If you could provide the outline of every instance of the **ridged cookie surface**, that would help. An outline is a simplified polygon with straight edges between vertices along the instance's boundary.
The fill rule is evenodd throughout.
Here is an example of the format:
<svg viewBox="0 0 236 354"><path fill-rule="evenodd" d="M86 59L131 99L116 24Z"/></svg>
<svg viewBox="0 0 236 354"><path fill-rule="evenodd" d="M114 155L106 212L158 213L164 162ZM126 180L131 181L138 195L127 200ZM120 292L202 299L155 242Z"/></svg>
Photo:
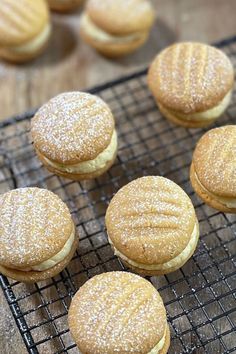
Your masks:
<svg viewBox="0 0 236 354"><path fill-rule="evenodd" d="M191 201L184 191L175 183L163 177L149 176L137 179L129 183L118 191L111 201L106 214L106 224L108 235L115 248L131 260L144 264L161 264L167 262L180 254L185 248L189 242L196 223L196 215Z"/></svg>
<svg viewBox="0 0 236 354"><path fill-rule="evenodd" d="M109 272L93 277L82 286L73 298L69 311L69 327L74 339L82 353L92 354L135 353L145 354L149 352L161 339L164 335L167 326L165 309L161 297L153 286L146 280L136 275L124 272Z"/></svg>
<svg viewBox="0 0 236 354"><path fill-rule="evenodd" d="M236 126L232 125L222 127L213 129L207 132L199 141L195 149L193 156L193 163L195 172L199 180L204 187L212 193L219 196L232 198L236 198Z"/></svg>
<svg viewBox="0 0 236 354"><path fill-rule="evenodd" d="M7 267L19 269L32 266L40 263L51 258L61 250L73 231L73 224L69 210L66 205L58 196L48 190L36 188L19 188L0 195L0 264Z"/></svg>
<svg viewBox="0 0 236 354"><path fill-rule="evenodd" d="M150 67L148 75L148 82L151 90L158 102L170 109L188 114L207 110L217 105L232 88L234 80L234 71L231 63L227 56L220 50L211 46L199 43L185 42L187 43L177 43L165 49L155 58Z"/></svg>
<svg viewBox="0 0 236 354"><path fill-rule="evenodd" d="M67 92L59 95L53 98L41 108L35 115L31 122L31 132L34 144L39 153L58 163L72 164L95 159L110 143L114 128L114 120L111 111L106 103L98 97L87 93L79 92Z"/></svg>
<svg viewBox="0 0 236 354"><path fill-rule="evenodd" d="M118 35L123 35L132 33L137 32L147 31L152 25L154 21L154 11L151 4L149 0L102 0L88 0L86 7L86 11L94 23L99 27L105 31L111 34Z"/></svg>
<svg viewBox="0 0 236 354"><path fill-rule="evenodd" d="M39 34L43 29L47 23L49 18L49 14L47 5L45 0L1 0L0 5L0 46L14 46L21 45L31 40Z"/></svg>

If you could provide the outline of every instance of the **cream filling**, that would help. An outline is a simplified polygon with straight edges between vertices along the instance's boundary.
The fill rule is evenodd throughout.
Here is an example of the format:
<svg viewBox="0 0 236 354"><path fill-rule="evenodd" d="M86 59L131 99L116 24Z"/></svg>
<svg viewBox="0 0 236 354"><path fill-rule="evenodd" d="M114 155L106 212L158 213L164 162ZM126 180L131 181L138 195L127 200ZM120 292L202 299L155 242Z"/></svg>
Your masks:
<svg viewBox="0 0 236 354"><path fill-rule="evenodd" d="M166 326L164 335L163 336L161 339L153 349L149 352L147 353L150 354L158 354L163 348L165 344L167 330L167 326Z"/></svg>
<svg viewBox="0 0 236 354"><path fill-rule="evenodd" d="M87 35L93 38L98 41L103 42L119 43L130 42L140 38L145 33L141 32L137 32L134 34L123 36L118 36L112 35L107 32L103 31L101 28L97 27L87 14L84 13L81 17L81 26Z"/></svg>
<svg viewBox="0 0 236 354"><path fill-rule="evenodd" d="M157 264L149 265L136 262L130 259L123 254L115 248L112 242L108 236L108 238L110 243L113 245L115 254L128 263L138 268L148 270L167 270L175 267L182 263L183 261L189 257L198 238L198 227L197 222L196 222L189 242L185 249L176 257L165 263L161 264Z"/></svg>
<svg viewBox="0 0 236 354"><path fill-rule="evenodd" d="M188 114L182 114L178 112L173 111L165 107L163 107L176 117L183 120L199 121L206 120L210 120L218 118L226 109L228 106L230 102L232 93L232 90L230 90L223 99L218 105L210 109L203 112L194 113Z"/></svg>
<svg viewBox="0 0 236 354"><path fill-rule="evenodd" d="M13 53L24 54L28 54L33 53L40 49L47 41L51 33L51 25L49 24L47 24L40 34L37 35L37 36L27 43L22 45L14 46L5 48L5 50L9 51Z"/></svg>
<svg viewBox="0 0 236 354"><path fill-rule="evenodd" d="M118 143L116 130L115 129L112 135L111 141L107 148L102 152L93 160L86 161L73 165L65 165L54 162L45 157L44 158L49 165L59 170L61 170L70 173L81 174L85 174L94 172L100 169L102 169L106 166L108 162L112 160L116 152Z"/></svg>
<svg viewBox="0 0 236 354"><path fill-rule="evenodd" d="M51 258L41 263L27 268L21 269L23 271L44 271L53 267L62 261L67 257L71 250L72 246L74 242L75 236L75 231L73 227L73 230L69 238L66 242L61 251L60 251L55 255Z"/></svg>
<svg viewBox="0 0 236 354"><path fill-rule="evenodd" d="M236 208L236 199L232 198L221 197L214 194L208 191L202 184L198 178L198 177L195 171L195 177L198 183L204 191L208 194L213 198L218 201L222 204L229 208Z"/></svg>

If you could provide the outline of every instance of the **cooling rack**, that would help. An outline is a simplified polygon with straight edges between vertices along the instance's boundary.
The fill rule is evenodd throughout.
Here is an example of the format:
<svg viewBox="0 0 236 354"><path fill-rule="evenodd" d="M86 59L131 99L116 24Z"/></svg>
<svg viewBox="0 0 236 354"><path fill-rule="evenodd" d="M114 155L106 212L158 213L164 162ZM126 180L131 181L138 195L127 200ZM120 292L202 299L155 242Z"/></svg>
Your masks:
<svg viewBox="0 0 236 354"><path fill-rule="evenodd" d="M36 284L28 285L13 281L0 274L0 283L19 330L29 353L79 353L68 331L67 317L68 309L72 296L87 279L102 272L125 269L114 255L108 243L104 225L104 214L111 197L121 187L133 179L145 175L161 175L171 179L183 187L193 201L200 224L201 238L198 248L193 257L179 270L166 276L149 278L164 299L172 336L169 354L191 353L200 354L204 353L215 354L236 353L236 216L218 212L203 204L193 192L189 182L189 167L194 146L203 133L204 129L193 130L175 126L166 121L160 114L147 88L146 81L146 70L143 71L93 89L89 91L99 95L111 106L116 118L119 136L119 152L117 160L111 169L99 179L79 183L60 178L46 171L36 157L33 150L29 134L29 118L33 115L33 111L11 119L0 124L0 193L5 192L13 188L28 186L35 186L47 188L56 193L68 204L75 222L80 239L79 248L69 266L61 273L50 280ZM234 92L231 104L225 115L218 121L219 125L236 123L236 92ZM229 56L236 67L236 37L217 43Z"/></svg>

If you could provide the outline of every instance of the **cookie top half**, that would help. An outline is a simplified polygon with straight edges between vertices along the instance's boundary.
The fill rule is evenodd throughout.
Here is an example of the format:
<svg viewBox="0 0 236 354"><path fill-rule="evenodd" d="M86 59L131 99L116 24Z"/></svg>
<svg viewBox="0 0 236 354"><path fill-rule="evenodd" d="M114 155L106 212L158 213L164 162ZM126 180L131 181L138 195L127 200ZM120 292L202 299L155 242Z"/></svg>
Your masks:
<svg viewBox="0 0 236 354"><path fill-rule="evenodd" d="M111 111L107 104L100 98L94 95L82 92L67 92L59 95L53 98L39 109L31 121L31 132L34 145L37 150L43 155L49 159L58 163L67 164L74 164L94 159L103 151L107 148L110 143L114 128L114 119Z"/></svg>
<svg viewBox="0 0 236 354"><path fill-rule="evenodd" d="M165 49L155 58L150 67L148 74L148 84L153 94L159 103L172 110L186 114L205 111L219 104L230 90L232 89L234 81L234 72L233 67L228 57L220 50L214 47L202 43L186 42L181 43L177 43Z"/></svg>
<svg viewBox="0 0 236 354"><path fill-rule="evenodd" d="M190 199L184 191L175 183L163 177L151 176L136 179L129 183L119 190L112 199L108 208L105 219L107 228L108 235L115 248L128 258L136 262L144 264L163 264L178 256L186 247L190 240L196 224L196 217L194 208Z"/></svg>
<svg viewBox="0 0 236 354"><path fill-rule="evenodd" d="M35 1L31 0L1 0L0 9L0 46L5 46L3 47L21 45L31 40L39 34L43 30L49 19L49 13L47 4L45 0L39 0Z"/></svg>
<svg viewBox="0 0 236 354"><path fill-rule="evenodd" d="M204 134L197 144L193 156L193 162L194 170L200 182L207 190L216 195L224 197L236 198L236 125L229 125L213 129Z"/></svg>
<svg viewBox="0 0 236 354"><path fill-rule="evenodd" d="M69 210L64 202L56 195L48 190L37 188L19 188L0 195L0 264L7 267L17 269L25 268L39 264L51 258L61 250L71 235L73 228L73 224Z"/></svg>
<svg viewBox="0 0 236 354"><path fill-rule="evenodd" d="M105 31L111 34L118 35L126 35L137 32L143 31L147 31L152 25L154 21L154 11L151 4L149 0L102 0L104 1L96 0L87 0L86 11L89 16L96 25Z"/></svg>
<svg viewBox="0 0 236 354"><path fill-rule="evenodd" d="M144 354L150 352L163 337L167 326L166 317L166 312L161 297L151 283L144 279L134 274L123 272L109 272L94 277L85 283L79 290L73 298L69 311L69 325L72 335L80 350L84 353L91 354L136 353Z"/></svg>

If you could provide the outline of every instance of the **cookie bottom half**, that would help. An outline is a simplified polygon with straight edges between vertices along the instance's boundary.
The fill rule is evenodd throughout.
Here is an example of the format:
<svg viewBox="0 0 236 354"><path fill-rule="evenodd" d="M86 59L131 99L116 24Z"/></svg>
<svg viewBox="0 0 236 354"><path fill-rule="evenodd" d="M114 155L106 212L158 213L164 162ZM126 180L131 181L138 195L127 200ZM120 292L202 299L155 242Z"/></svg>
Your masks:
<svg viewBox="0 0 236 354"><path fill-rule="evenodd" d="M14 63L23 63L34 59L40 55L47 47L49 43L51 32L51 25L47 24L40 34L34 38L28 43L25 44L21 46L13 47L4 47L0 48L0 57L5 60Z"/></svg>
<svg viewBox="0 0 236 354"><path fill-rule="evenodd" d="M198 128L205 127L213 123L217 118L205 120L201 120L197 121L198 120L192 120L191 122L191 119L187 120L181 119L176 116L157 101L157 105L158 105L160 111L164 117L173 123L177 125L182 126L188 128Z"/></svg>
<svg viewBox="0 0 236 354"><path fill-rule="evenodd" d="M183 258L183 253L178 256L176 257L179 257L179 262L171 267L167 268L159 269L144 269L141 264L137 266L136 266L132 260L130 263L126 256L124 259L120 253L121 252L117 252L110 240L110 244L114 252L125 266L133 271L138 274L146 276L164 275L175 271L182 267L192 256L196 249L199 238L199 226L197 222L196 227L196 233L190 248L184 257Z"/></svg>
<svg viewBox="0 0 236 354"><path fill-rule="evenodd" d="M207 193L207 190L203 189L201 185L199 183L197 177L196 179L196 174L194 166L194 163L191 164L190 173L190 180L193 188L198 196L208 205L213 208L218 210L222 212L229 213L236 213L236 208L230 208L220 202L220 201L213 197L211 193Z"/></svg>
<svg viewBox="0 0 236 354"><path fill-rule="evenodd" d="M70 173L69 173L65 171L48 164L47 159L45 159L43 155L37 150L36 151L37 155L40 160L44 166L45 167L52 173L57 175L71 180L80 181L93 179L98 177L105 173L114 163L116 159L117 155L117 149L115 152L111 160L108 161L104 167L93 172L80 174Z"/></svg>
<svg viewBox="0 0 236 354"><path fill-rule="evenodd" d="M105 56L112 58L123 56L129 54L133 52L140 47L145 43L149 35L148 31L140 32L132 34L128 36L114 36L104 31L95 25L87 15L83 15L81 22L80 32L82 39L92 47Z"/></svg>
<svg viewBox="0 0 236 354"><path fill-rule="evenodd" d="M68 255L60 262L53 267L48 269L44 271L24 271L8 268L1 265L0 266L0 272L4 275L8 277L21 282L32 283L42 281L50 278L55 276L61 272L69 263L73 257L78 245L78 240L79 239L75 238L70 251Z"/></svg>

